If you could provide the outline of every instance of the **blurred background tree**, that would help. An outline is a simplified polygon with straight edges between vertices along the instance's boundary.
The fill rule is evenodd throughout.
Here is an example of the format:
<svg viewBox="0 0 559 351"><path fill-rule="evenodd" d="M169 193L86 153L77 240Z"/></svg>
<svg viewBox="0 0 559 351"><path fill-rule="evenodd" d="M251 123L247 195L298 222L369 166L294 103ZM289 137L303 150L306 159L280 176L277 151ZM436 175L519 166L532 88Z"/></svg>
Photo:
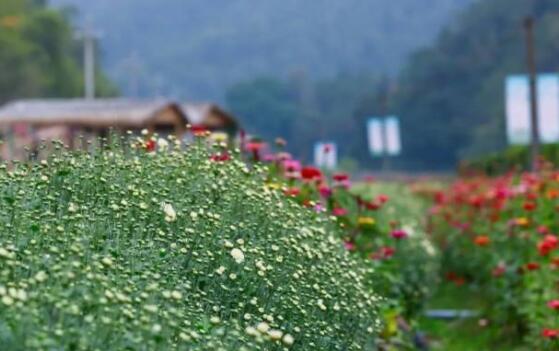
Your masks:
<svg viewBox="0 0 559 351"><path fill-rule="evenodd" d="M23 97L75 97L83 95L82 58L81 44L75 38L69 19L59 11L47 8L45 1L29 0L0 0L0 103ZM98 68L97 85L97 96L115 95L118 91Z"/></svg>
<svg viewBox="0 0 559 351"><path fill-rule="evenodd" d="M559 2L555 0L486 0L474 3L454 21L444 29L433 46L416 52L401 73L393 107L402 118L404 148L407 166L419 168L449 168L459 160L502 149L506 146L505 131L505 120L504 81L507 75L526 72L524 40L522 22L526 15L534 15L537 25L536 41L537 49L537 67L540 72L557 72L559 68Z"/></svg>

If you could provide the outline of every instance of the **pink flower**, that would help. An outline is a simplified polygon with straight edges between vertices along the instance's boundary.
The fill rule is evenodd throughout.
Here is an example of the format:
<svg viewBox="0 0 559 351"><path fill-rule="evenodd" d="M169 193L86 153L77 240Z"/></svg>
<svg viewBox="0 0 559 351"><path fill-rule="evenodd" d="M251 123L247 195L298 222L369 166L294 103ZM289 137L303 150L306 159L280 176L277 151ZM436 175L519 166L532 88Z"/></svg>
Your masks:
<svg viewBox="0 0 559 351"><path fill-rule="evenodd" d="M319 186L318 190L322 197L327 198L328 198L332 195L332 191L331 188L324 184L323 184Z"/></svg>
<svg viewBox="0 0 559 351"><path fill-rule="evenodd" d="M344 243L344 248L349 251L354 251L356 247L354 243L352 242L347 241L345 242Z"/></svg>
<svg viewBox="0 0 559 351"><path fill-rule="evenodd" d="M275 155L273 154L265 154L262 158L264 162L271 162L275 161Z"/></svg>
<svg viewBox="0 0 559 351"><path fill-rule="evenodd" d="M554 310L559 310L559 300L555 299L556 300L551 300L547 303L548 307Z"/></svg>
<svg viewBox="0 0 559 351"><path fill-rule="evenodd" d="M397 229L397 230L392 231L391 236L396 239L403 239L407 237L408 236L407 232L401 229Z"/></svg>
<svg viewBox="0 0 559 351"><path fill-rule="evenodd" d="M334 208L332 211L333 215L338 217L341 216L345 216L348 212L345 208L341 208L337 207L339 208Z"/></svg>
<svg viewBox="0 0 559 351"><path fill-rule="evenodd" d="M387 201L388 203L389 197L389 196L382 194L378 196L377 197L377 201L381 203L382 204L386 203Z"/></svg>
<svg viewBox="0 0 559 351"><path fill-rule="evenodd" d="M289 159L283 161L282 166L282 167L284 171L284 176L288 179L297 179L301 177L300 171L301 169L301 165L300 161Z"/></svg>

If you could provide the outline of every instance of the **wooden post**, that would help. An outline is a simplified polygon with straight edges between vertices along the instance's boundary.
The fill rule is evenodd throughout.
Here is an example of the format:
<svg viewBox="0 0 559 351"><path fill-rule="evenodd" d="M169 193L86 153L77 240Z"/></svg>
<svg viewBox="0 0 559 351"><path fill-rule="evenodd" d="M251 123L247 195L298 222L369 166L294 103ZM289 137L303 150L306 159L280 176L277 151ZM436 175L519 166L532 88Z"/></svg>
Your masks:
<svg viewBox="0 0 559 351"><path fill-rule="evenodd" d="M538 112L537 89L537 77L535 56L534 33L534 17L527 17L524 21L526 48L526 60L529 76L530 111L531 131L531 142L530 146L531 152L531 171L537 171L540 148L539 119Z"/></svg>

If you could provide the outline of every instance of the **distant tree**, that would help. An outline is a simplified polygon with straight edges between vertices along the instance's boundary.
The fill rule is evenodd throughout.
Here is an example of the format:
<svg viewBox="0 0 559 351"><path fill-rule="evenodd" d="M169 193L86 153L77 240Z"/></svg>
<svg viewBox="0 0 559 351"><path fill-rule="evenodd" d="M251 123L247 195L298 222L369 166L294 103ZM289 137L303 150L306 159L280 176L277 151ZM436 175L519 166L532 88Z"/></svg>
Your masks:
<svg viewBox="0 0 559 351"><path fill-rule="evenodd" d="M60 12L47 8L44 1L14 0L0 0L0 103L13 99L25 97L74 97L83 95L83 85L80 44L75 40L68 19ZM114 95L116 91L101 71L98 75L98 95Z"/></svg>
<svg viewBox="0 0 559 351"><path fill-rule="evenodd" d="M232 112L239 117L242 123L247 127L249 131L267 139L272 140L277 137L281 137L291 141L294 131L295 123L300 114L298 103L295 95L287 83L273 78L259 78L251 81L239 83L230 88L226 96L227 103Z"/></svg>
<svg viewBox="0 0 559 351"><path fill-rule="evenodd" d="M525 56L522 27L522 19L529 14L535 16L537 23L537 48L538 70L544 72L556 72L559 68L559 27L558 22L559 2L555 0L526 1L522 0L486 0L476 2L442 32L434 46L416 52L402 73L394 106L403 119L403 140L407 161L417 167L438 168L452 168L459 159L497 150L505 146L504 101L504 80L507 75L525 72Z"/></svg>
<svg viewBox="0 0 559 351"><path fill-rule="evenodd" d="M338 143L341 154L352 158L364 160L363 154L366 153L365 128L358 119L354 118L354 112L357 104L363 99L363 95L370 91L375 91L376 80L369 74L342 74L334 78L312 82L308 81L301 74L297 74L289 82L271 78L260 78L232 86L227 93L227 103L232 112L238 116L249 131L270 140L276 137L284 137L289 143L289 149L299 157L310 159L312 147L315 142L327 140Z"/></svg>

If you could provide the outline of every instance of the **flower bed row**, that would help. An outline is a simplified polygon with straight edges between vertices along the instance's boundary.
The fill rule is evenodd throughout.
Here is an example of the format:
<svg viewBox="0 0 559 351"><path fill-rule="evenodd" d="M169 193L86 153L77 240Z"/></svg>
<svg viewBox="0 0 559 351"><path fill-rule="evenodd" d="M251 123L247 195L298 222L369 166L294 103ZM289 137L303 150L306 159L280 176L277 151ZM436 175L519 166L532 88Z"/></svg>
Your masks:
<svg viewBox="0 0 559 351"><path fill-rule="evenodd" d="M315 167L303 164L284 151L285 142L280 139L276 141L275 150L258 140L244 142L242 146L246 153L245 157L248 162L255 164L265 163L268 167L267 183L270 188L279 189L289 198L312 211L334 217L341 230L338 233L343 241L345 249L357 256L368 266L374 269L374 273L369 276L370 281L376 292L387 298L388 302L382 305L384 325L382 336L385 342L410 345L413 337L414 322L423 310L426 300L432 293L438 277L438 253L425 233L423 219L427 210L426 203L420 200L412 194L407 186L387 183L376 184L372 178L361 182L356 185L352 184L349 174L341 172L325 172ZM214 160L222 160L224 155L215 155Z"/></svg>
<svg viewBox="0 0 559 351"><path fill-rule="evenodd" d="M559 281L557 277L559 265L558 215L559 207L559 172L548 167L537 173L509 174L495 178L481 177L457 180L447 190L431 192L435 204L431 211L430 228L443 254L443 264L446 279L456 284L472 287L487 300L486 314L489 322L524 338L533 349L544 350L555 350L559 348Z"/></svg>

